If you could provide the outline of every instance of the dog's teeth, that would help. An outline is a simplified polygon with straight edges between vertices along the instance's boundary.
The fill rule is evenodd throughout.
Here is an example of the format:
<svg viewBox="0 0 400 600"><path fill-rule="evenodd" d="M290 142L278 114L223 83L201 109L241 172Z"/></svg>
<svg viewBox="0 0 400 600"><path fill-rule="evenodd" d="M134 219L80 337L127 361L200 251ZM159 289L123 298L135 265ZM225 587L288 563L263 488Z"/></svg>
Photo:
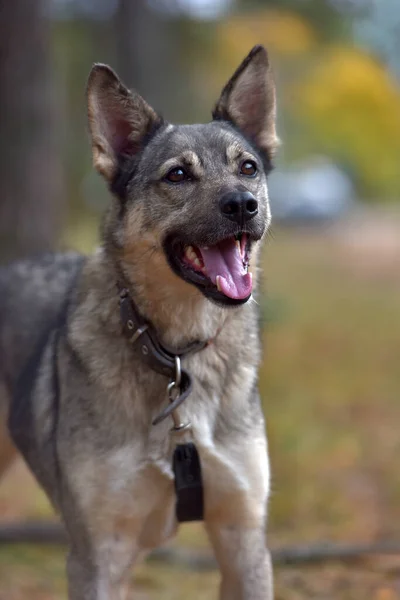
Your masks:
<svg viewBox="0 0 400 600"><path fill-rule="evenodd" d="M192 246L187 246L185 249L185 256L188 260L191 263L195 266L201 269L204 266L202 262L198 256L196 252Z"/></svg>
<svg viewBox="0 0 400 600"><path fill-rule="evenodd" d="M193 260L196 258L196 254L192 246L188 246L185 251L185 253L188 259Z"/></svg>
<svg viewBox="0 0 400 600"><path fill-rule="evenodd" d="M241 244L239 240L236 240L236 246L239 253L241 256Z"/></svg>
<svg viewBox="0 0 400 600"><path fill-rule="evenodd" d="M216 283L217 289L220 293L221 291L221 286L220 282L221 276L218 275L216 278Z"/></svg>

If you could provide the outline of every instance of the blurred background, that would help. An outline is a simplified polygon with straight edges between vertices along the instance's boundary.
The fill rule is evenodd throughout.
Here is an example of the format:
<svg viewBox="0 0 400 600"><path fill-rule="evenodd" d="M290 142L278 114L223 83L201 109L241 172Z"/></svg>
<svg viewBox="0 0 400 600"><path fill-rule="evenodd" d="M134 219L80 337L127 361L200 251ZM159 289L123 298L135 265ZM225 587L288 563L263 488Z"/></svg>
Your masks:
<svg viewBox="0 0 400 600"><path fill-rule="evenodd" d="M262 311L265 359L260 378L270 444L273 478L268 537L270 546L326 541L365 542L400 540L400 477L397 460L400 449L400 277L400 2L396 0L16 0L0 3L0 261L54 248L73 247L88 253L96 246L99 218L108 200L107 188L92 169L85 110L85 83L93 61L111 63L127 84L134 87L169 120L180 122L206 121L223 85L253 45L262 42L270 52L278 90L280 149L270 183L273 224L263 257L264 280L259 299ZM283 600L322 598L393 600L400 597L400 554L349 563L340 562L276 568L276 598ZM65 600L64 549L21 545L0 545L0 600ZM143 600L217 598L217 571L188 568L159 561L146 563L138 570L136 598ZM7 523L18 519L53 519L50 507L21 462L16 464L0 487L0 522ZM199 524L184 526L174 547L208 556L207 541Z"/></svg>

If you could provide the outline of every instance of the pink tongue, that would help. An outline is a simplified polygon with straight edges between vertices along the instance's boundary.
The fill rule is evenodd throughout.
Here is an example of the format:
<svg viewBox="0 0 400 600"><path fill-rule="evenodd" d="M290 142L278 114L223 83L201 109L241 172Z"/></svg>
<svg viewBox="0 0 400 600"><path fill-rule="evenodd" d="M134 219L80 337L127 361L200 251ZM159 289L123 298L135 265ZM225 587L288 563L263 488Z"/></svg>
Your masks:
<svg viewBox="0 0 400 600"><path fill-rule="evenodd" d="M202 256L207 275L216 286L218 276L220 277L219 282L220 291L229 298L240 300L247 298L252 293L252 279L251 274L247 273L240 253L234 238L231 238L211 247L199 248Z"/></svg>

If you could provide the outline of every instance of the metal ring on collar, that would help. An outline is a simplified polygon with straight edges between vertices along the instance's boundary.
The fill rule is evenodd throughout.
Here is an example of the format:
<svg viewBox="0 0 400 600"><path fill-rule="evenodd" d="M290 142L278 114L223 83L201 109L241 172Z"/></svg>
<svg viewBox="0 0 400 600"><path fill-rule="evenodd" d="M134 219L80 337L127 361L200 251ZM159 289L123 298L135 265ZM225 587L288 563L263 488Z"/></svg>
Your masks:
<svg viewBox="0 0 400 600"><path fill-rule="evenodd" d="M171 381L168 385L167 388L167 392L169 401L172 402L178 397L180 392L180 388L179 385L177 385L175 381Z"/></svg>
<svg viewBox="0 0 400 600"><path fill-rule="evenodd" d="M175 355L175 378L174 382L177 387L179 387L181 382L181 360L179 356Z"/></svg>
<svg viewBox="0 0 400 600"><path fill-rule="evenodd" d="M176 434L183 433L189 429L191 428L191 423L189 420L187 423L177 422L175 425L175 418L174 421L174 426L170 429L170 433L172 434ZM172 416L173 418L174 413L173 411Z"/></svg>

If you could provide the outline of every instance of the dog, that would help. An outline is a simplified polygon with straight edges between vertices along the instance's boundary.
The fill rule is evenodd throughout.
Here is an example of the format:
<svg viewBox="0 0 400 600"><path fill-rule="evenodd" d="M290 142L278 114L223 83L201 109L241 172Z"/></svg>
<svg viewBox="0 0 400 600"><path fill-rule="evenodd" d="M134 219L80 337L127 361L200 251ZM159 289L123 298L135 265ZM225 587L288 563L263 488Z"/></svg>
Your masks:
<svg viewBox="0 0 400 600"><path fill-rule="evenodd" d="M220 600L264 600L273 598L272 574L265 533L269 487L269 467L265 427L257 387L257 372L260 361L259 321L256 300L259 251L271 221L266 181L277 142L275 89L266 49L256 45L225 85L208 124L175 126L163 120L136 91L129 91L109 66L94 64L87 83L88 116L94 166L111 188L111 202L102 223L100 248L89 258L74 253L54 254L21 261L0 269L0 391L2 411L0 466L4 471L18 449L64 522L69 542L67 566L69 600L121 600L126 597L130 568L142 555L173 537L181 520L203 519L221 571Z"/></svg>

